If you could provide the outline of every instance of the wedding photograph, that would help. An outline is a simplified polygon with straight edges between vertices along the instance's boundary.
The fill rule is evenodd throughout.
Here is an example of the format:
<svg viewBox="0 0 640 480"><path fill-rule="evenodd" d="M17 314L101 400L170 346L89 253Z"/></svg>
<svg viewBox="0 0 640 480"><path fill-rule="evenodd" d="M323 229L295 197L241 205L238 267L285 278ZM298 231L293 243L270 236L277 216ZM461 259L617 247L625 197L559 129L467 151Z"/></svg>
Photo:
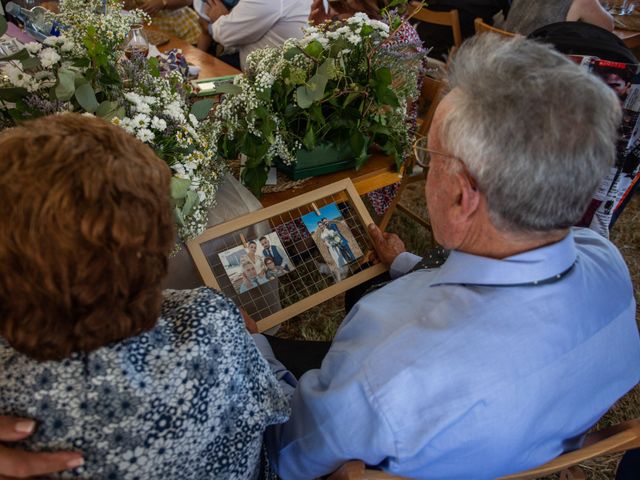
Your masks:
<svg viewBox="0 0 640 480"><path fill-rule="evenodd" d="M294 270L293 264L285 250L278 236L274 231L256 239L248 241L245 245L239 245L218 254L223 267L236 292L240 294L273 280Z"/></svg>
<svg viewBox="0 0 640 480"><path fill-rule="evenodd" d="M311 234L322 255L331 272L341 272L346 266L362 256L362 252L355 239L351 231L347 225L336 203L332 203L319 209L320 215L315 212L312 212L301 217L306 227Z"/></svg>

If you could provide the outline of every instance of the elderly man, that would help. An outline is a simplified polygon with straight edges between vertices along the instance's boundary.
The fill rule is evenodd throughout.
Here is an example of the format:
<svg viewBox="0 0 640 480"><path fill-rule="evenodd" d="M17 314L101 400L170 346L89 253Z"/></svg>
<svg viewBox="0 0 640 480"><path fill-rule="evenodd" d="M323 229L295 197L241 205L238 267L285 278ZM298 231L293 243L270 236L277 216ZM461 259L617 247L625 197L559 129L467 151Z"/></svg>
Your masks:
<svg viewBox="0 0 640 480"><path fill-rule="evenodd" d="M580 217L595 188L614 160L616 131L621 115L616 97L604 83L550 48L522 38L503 40L487 34L466 43L453 60L449 75L450 91L438 107L429 136L430 162L425 192L435 238L452 253L440 269L422 269L418 257L406 252L399 237L370 228L381 261L391 265L392 282L360 299L343 322L320 369L303 374L291 396L291 419L268 433L269 450L282 479L308 479L327 474L352 458L406 477L437 479L491 478L533 467L579 445L581 437L620 397L638 382L640 371L640 343L635 318L636 307L628 271L616 247L591 231L570 228ZM263 339L254 335L265 355L269 354Z"/></svg>

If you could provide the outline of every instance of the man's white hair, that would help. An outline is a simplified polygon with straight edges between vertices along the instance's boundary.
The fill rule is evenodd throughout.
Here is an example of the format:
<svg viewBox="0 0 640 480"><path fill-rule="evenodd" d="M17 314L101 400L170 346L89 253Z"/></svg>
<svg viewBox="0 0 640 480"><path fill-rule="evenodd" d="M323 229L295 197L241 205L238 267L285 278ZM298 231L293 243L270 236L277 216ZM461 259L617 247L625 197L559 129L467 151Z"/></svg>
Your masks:
<svg viewBox="0 0 640 480"><path fill-rule="evenodd" d="M613 91L601 80L547 45L520 37L508 39L492 34L483 34L468 40L458 51L450 66L448 80L451 93L451 108L443 120L441 132L443 145L450 153L461 158L487 198L491 218L497 228L515 232L542 232L569 227L580 220L594 191L615 160L615 148L621 113L619 102Z"/></svg>

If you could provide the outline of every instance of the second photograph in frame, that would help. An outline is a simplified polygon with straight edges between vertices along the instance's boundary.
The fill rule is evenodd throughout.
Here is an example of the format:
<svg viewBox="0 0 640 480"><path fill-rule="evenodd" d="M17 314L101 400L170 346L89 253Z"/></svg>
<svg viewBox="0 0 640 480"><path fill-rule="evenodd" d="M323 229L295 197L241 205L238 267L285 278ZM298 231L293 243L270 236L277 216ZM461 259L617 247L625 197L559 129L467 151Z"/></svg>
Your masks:
<svg viewBox="0 0 640 480"><path fill-rule="evenodd" d="M335 202L322 207L318 210L302 216L303 221L315 242L330 271L337 273L341 272L346 266L360 258L363 254L351 231L346 223L340 210Z"/></svg>

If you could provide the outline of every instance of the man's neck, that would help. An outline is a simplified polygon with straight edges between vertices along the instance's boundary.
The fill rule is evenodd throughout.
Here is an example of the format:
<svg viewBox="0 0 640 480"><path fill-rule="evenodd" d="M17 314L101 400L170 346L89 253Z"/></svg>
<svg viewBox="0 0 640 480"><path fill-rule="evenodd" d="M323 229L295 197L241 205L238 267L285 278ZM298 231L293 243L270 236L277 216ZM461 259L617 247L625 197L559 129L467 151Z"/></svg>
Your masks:
<svg viewBox="0 0 640 480"><path fill-rule="evenodd" d="M456 249L463 252L475 255L498 259L502 259L549 245L557 242L563 239L569 233L569 229L563 229L546 232L512 232L497 229L491 224L486 223L480 228L471 229L463 241Z"/></svg>

